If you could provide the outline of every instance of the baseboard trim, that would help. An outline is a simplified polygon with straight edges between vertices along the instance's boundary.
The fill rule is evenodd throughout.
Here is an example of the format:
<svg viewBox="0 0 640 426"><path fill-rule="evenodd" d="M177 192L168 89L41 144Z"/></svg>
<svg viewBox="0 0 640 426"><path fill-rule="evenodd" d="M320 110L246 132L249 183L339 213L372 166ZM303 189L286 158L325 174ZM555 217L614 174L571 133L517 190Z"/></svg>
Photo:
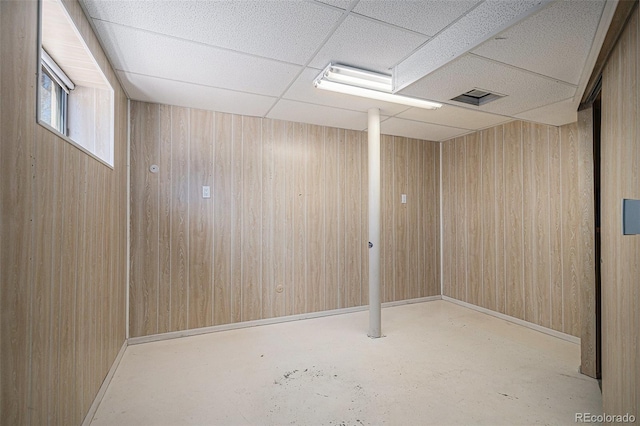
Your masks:
<svg viewBox="0 0 640 426"><path fill-rule="evenodd" d="M446 301L477 311L511 322L534 330L578 345L581 343L580 338L535 324L527 321L504 314L481 307L462 301L446 296L442 296L442 300Z"/></svg>
<svg viewBox="0 0 640 426"><path fill-rule="evenodd" d="M92 421L112 379L118 367L128 345L127 340L125 340L102 384L82 423L83 426L89 426Z"/></svg>
<svg viewBox="0 0 640 426"><path fill-rule="evenodd" d="M368 310L368 305L324 311L265 319L213 326L199 328L180 331L157 334L145 336L128 338L128 345L134 345L180 338L231 330L260 326L304 320L364 311ZM441 300L441 295L382 303L382 308L386 308L410 304L426 302L436 300Z"/></svg>

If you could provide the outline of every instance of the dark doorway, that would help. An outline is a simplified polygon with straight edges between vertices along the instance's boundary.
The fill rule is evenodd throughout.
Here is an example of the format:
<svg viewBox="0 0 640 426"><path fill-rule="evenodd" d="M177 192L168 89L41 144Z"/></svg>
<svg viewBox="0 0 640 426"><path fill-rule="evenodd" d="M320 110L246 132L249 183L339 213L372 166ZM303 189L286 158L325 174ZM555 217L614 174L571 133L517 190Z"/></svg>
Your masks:
<svg viewBox="0 0 640 426"><path fill-rule="evenodd" d="M594 169L594 185L595 239L595 298L596 320L596 376L601 388L601 360L602 356L601 339L601 242L601 158L601 92L599 91L597 96L593 103L593 147Z"/></svg>

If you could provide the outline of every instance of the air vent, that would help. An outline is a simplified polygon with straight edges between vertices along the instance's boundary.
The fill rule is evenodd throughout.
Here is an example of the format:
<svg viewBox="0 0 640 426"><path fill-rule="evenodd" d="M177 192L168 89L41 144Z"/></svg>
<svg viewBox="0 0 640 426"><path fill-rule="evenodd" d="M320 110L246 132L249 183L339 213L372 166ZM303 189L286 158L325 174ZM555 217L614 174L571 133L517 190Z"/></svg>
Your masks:
<svg viewBox="0 0 640 426"><path fill-rule="evenodd" d="M475 88L467 92L451 99L451 100L455 101L469 104L479 106L483 105L505 96L501 94L493 93L480 89Z"/></svg>

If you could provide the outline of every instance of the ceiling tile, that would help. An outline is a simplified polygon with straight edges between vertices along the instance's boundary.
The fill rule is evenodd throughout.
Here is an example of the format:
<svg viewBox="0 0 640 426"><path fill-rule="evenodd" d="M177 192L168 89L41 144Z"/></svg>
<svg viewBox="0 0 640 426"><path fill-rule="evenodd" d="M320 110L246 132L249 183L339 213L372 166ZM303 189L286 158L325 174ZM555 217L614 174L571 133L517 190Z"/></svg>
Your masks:
<svg viewBox="0 0 640 426"><path fill-rule="evenodd" d="M107 21L126 25L261 56L299 64L306 63L342 15L341 11L311 2L297 1L270 1L254 0L232 1L112 1L83 0L91 17Z"/></svg>
<svg viewBox="0 0 640 426"><path fill-rule="evenodd" d="M439 101L455 105L450 99L475 88L503 94L508 96L478 107L465 106L481 111L505 115L513 116L519 113L572 97L576 90L574 86L477 56L471 54L467 54L421 79L399 92L404 95Z"/></svg>
<svg viewBox="0 0 640 426"><path fill-rule="evenodd" d="M404 105L378 101L370 99L317 89L313 85L313 81L321 71L313 68L307 68L301 74L283 96L283 98L293 100L328 106L343 109L347 109L362 112L367 112L369 108L378 107L383 115L395 115L410 108Z"/></svg>
<svg viewBox="0 0 640 426"><path fill-rule="evenodd" d="M456 1L446 0L433 0L429 1L419 0L392 1L386 0L361 0L352 11L356 13L398 26L430 36L433 36L473 7L480 0L460 0Z"/></svg>
<svg viewBox="0 0 640 426"><path fill-rule="evenodd" d="M533 16L493 38L474 50L476 54L577 85L579 81L586 59L589 53L605 2L604 0L563 0L555 3Z"/></svg>
<svg viewBox="0 0 640 426"><path fill-rule="evenodd" d="M414 83L421 78L434 72L449 63L462 56L490 38L519 21L541 10L547 3L556 0L485 0L440 33L394 67L394 90L401 90Z"/></svg>
<svg viewBox="0 0 640 426"><path fill-rule="evenodd" d="M381 134L387 134L401 136L432 141L440 141L449 139L469 132L469 130L460 128L451 127L447 127L439 125L391 117L381 123Z"/></svg>
<svg viewBox="0 0 640 426"><path fill-rule="evenodd" d="M119 78L125 90L131 99L149 102L182 106L231 113L262 117L275 102L276 98L221 89L145 76L117 71Z"/></svg>
<svg viewBox="0 0 640 426"><path fill-rule="evenodd" d="M347 9L349 7L353 0L315 0L316 2L326 4L343 9Z"/></svg>
<svg viewBox="0 0 640 426"><path fill-rule="evenodd" d="M97 21L96 27L106 49L116 69L147 75L216 87L279 97L300 70L300 66L238 53L209 46L118 25Z"/></svg>
<svg viewBox="0 0 640 426"><path fill-rule="evenodd" d="M310 66L317 68L323 68L330 62L335 62L379 72L389 72L390 68L427 40L426 36L419 35L365 18L350 15L343 22L311 62Z"/></svg>
<svg viewBox="0 0 640 426"><path fill-rule="evenodd" d="M355 130L364 130L367 126L367 113L359 112L348 110L339 110L330 107L310 104L288 100L279 100L266 117L269 118L327 126Z"/></svg>
<svg viewBox="0 0 640 426"><path fill-rule="evenodd" d="M404 112L397 115L397 117L402 118L447 126L449 126L471 130L476 130L497 125L512 120L512 118L499 115L491 114L460 107L449 105L443 105L442 108L431 110L416 108L412 108Z"/></svg>
<svg viewBox="0 0 640 426"><path fill-rule="evenodd" d="M515 117L522 119L550 125L559 126L575 122L577 121L577 106L571 98L566 100L519 114Z"/></svg>

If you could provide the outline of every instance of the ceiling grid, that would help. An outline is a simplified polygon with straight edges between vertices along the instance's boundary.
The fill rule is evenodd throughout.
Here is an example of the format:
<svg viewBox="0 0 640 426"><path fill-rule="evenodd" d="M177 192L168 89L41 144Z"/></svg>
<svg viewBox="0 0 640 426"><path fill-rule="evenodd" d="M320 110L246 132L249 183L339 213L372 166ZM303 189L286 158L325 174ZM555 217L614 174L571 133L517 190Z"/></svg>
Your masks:
<svg viewBox="0 0 640 426"><path fill-rule="evenodd" d="M576 121L578 88L583 87L589 58L600 49L597 35L605 31L610 18L606 0L313 0L147 1L81 0L125 89L132 99L360 130L367 129L366 111L373 106L381 109L383 133L432 140L445 140L517 118L555 125ZM435 67L424 59L415 61L411 80L397 93L443 103L441 110L426 110L314 89L312 81L329 62L339 63L399 77L401 67L427 46L441 46L428 58L440 58ZM450 99L475 88L507 95L502 98L478 107L455 102ZM461 44L444 42L452 29L477 37ZM495 24L489 11L503 11L506 18Z"/></svg>

